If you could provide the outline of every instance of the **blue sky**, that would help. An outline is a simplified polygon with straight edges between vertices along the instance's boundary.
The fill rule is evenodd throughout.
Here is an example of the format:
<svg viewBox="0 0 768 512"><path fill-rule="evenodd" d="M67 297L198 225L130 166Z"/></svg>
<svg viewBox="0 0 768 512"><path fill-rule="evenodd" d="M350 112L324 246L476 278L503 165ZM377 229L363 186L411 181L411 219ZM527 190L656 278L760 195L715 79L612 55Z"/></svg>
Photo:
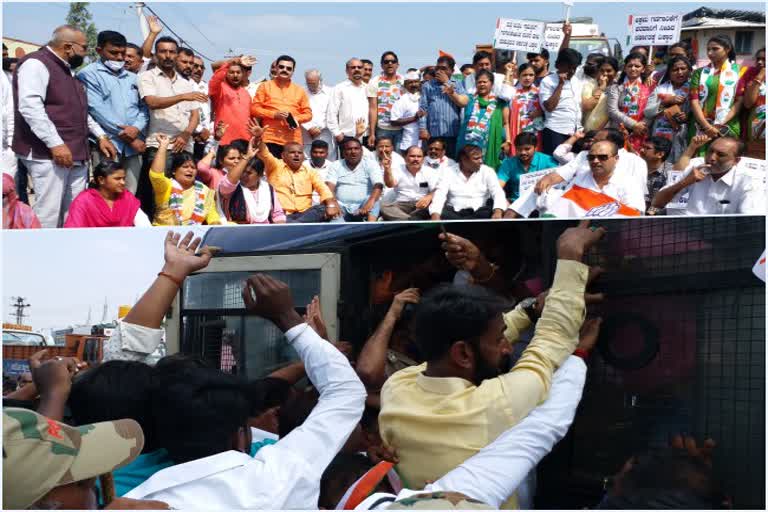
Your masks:
<svg viewBox="0 0 768 512"><path fill-rule="evenodd" d="M350 57L369 58L377 63L382 52L391 49L399 54L402 70L433 63L439 49L453 53L459 63L470 62L475 43L491 43L497 17L551 20L563 18L563 7L560 2L486 3L381 3L365 2L343 3L217 3L188 1L183 3L147 2L179 35L200 52L214 59L224 57L230 49L236 53L251 53L259 59L255 73L263 75L274 58L284 52L296 57L298 72L315 66L323 72L326 83L332 85L344 79L344 62ZM703 5L715 8L761 10L764 4L743 2L707 3L699 1L654 3L638 2L576 3L572 10L572 17L592 16L607 35L625 43L627 15L667 12L689 12ZM67 3L8 3L3 4L3 27L5 36L42 43L48 40L52 28L64 21L68 8ZM124 33L130 41L140 44L141 40L136 13L129 3L102 3L90 4L98 30L111 29Z"/></svg>

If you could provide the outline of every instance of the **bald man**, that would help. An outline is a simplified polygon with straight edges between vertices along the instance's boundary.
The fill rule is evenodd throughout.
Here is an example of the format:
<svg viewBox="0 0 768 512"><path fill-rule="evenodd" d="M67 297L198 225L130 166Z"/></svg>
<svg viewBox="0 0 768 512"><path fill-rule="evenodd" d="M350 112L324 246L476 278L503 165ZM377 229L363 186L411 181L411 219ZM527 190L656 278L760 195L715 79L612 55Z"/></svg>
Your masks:
<svg viewBox="0 0 768 512"><path fill-rule="evenodd" d="M69 25L62 25L54 31L50 42L43 48L20 59L12 85L15 102L14 123L15 127L12 149L25 165L34 184L35 196L34 210L43 228L55 228L63 225L71 201L87 187L88 131L98 138L99 149L107 158L115 159L116 150L102 129L88 114L86 93L83 84L74 77L74 71L83 64L88 51L88 42L83 32Z"/></svg>

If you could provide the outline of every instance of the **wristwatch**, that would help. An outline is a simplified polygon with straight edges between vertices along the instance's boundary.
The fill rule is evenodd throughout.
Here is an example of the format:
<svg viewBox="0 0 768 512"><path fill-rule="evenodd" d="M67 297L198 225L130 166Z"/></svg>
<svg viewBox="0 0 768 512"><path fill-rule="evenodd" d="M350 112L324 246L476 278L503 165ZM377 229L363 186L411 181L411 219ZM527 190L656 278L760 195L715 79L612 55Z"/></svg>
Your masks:
<svg viewBox="0 0 768 512"><path fill-rule="evenodd" d="M537 316L535 311L535 307L537 304L537 297L529 297L519 302L519 307L526 313L528 317L531 322L535 322L537 320Z"/></svg>
<svg viewBox="0 0 768 512"><path fill-rule="evenodd" d="M646 214L652 216L659 214L657 213L662 209L652 206L651 206L647 209Z"/></svg>

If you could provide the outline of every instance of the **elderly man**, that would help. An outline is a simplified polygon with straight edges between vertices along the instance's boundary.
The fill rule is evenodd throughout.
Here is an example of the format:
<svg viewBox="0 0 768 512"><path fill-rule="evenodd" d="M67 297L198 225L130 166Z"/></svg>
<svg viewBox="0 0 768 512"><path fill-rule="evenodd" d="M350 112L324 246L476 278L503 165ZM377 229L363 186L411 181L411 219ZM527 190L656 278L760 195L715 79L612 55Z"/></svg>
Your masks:
<svg viewBox="0 0 768 512"><path fill-rule="evenodd" d="M299 126L304 123L309 122L313 117L307 94L298 84L292 82L292 77L295 71L296 60L286 54L276 58L276 76L272 79L261 84L258 88L251 107L251 115L257 118L265 129L264 140L273 156L278 158L282 155L284 146L290 142L302 146L302 135Z"/></svg>
<svg viewBox="0 0 768 512"><path fill-rule="evenodd" d="M328 109L332 93L332 89L324 84L322 80L322 75L318 69L311 69L305 72L305 78L310 105L312 112L312 119L308 122L302 124L302 135L304 147L305 157L310 159L312 145L315 140L323 141L328 144L329 152L326 157L332 160L336 160L336 151L333 136L328 128L327 121Z"/></svg>
<svg viewBox="0 0 768 512"><path fill-rule="evenodd" d="M432 220L501 219L507 204L506 197L494 170L483 163L482 149L474 145L466 145L461 150L459 156L459 166L450 167L443 173L429 209Z"/></svg>
<svg viewBox="0 0 768 512"><path fill-rule="evenodd" d="M347 79L335 86L330 101L327 118L327 125L339 145L347 137L359 138L361 133L368 129L368 121L369 107L365 84L363 80L363 62L359 59L353 58L346 62Z"/></svg>
<svg viewBox="0 0 768 512"><path fill-rule="evenodd" d="M122 34L112 31L103 31L98 34L96 50L100 59L81 70L76 77L86 86L89 112L107 134L114 146L126 172L126 188L132 193L136 193L142 166L142 155L145 149L144 138L149 119L148 109L140 100L137 87L137 76L125 70L125 53L127 41ZM98 164L100 160L98 153L94 154L94 165Z"/></svg>
<svg viewBox="0 0 768 512"><path fill-rule="evenodd" d="M380 61L382 68L382 74L372 80L368 84L367 93L369 105L369 123L370 129L367 143L370 147L374 146L377 139L382 136L389 136L397 148L402 134L402 127L391 124L391 111L394 104L402 97L404 86L403 77L396 72L399 66L399 57L392 51L387 51L382 54Z"/></svg>
<svg viewBox="0 0 768 512"><path fill-rule="evenodd" d="M326 182L330 189L335 194L341 209L344 220L349 222L376 221L380 207L379 200L382 194L383 186L383 173L380 167L371 159L363 158L362 145L358 139L350 137L343 142L342 147L344 156L331 165L326 177Z"/></svg>
<svg viewBox="0 0 768 512"><path fill-rule="evenodd" d="M381 204L381 216L388 221L429 220L428 208L431 203L440 178L438 171L429 167L423 166L424 154L422 149L417 146L411 146L406 153L405 165L393 165L391 160L387 160L384 164L384 184L393 189L395 196L393 201Z"/></svg>
<svg viewBox="0 0 768 512"><path fill-rule="evenodd" d="M423 83L420 100L420 109L428 114L419 120L420 139L426 141L433 137L440 137L445 141L448 157L455 157L456 141L460 126L460 119L461 109L466 106L469 100L461 83L456 81L451 78L456 61L450 56L440 56L437 61L435 77L427 82Z"/></svg>
<svg viewBox="0 0 768 512"><path fill-rule="evenodd" d="M89 131L99 138L99 149L109 158L115 157L115 149L102 129L88 113L88 102L84 85L74 77L74 70L82 65L88 50L86 37L80 30L68 25L57 27L48 46L21 58L12 83L15 105L12 149L23 163L34 183L36 198L34 210L43 228L53 228L61 226L73 199L86 188Z"/></svg>
<svg viewBox="0 0 768 512"><path fill-rule="evenodd" d="M661 189L654 198L649 213L654 213L676 198L680 202L685 202L686 206L682 214L691 216L700 215L742 214L749 215L766 215L765 189L758 180L764 180L764 176L754 176L740 163L744 150L744 142L732 137L720 137L710 144L705 158L690 158L688 154L693 154L707 142L702 138L694 139L681 160L675 165L676 169L684 168L682 179Z"/></svg>
<svg viewBox="0 0 768 512"><path fill-rule="evenodd" d="M605 140L593 143L589 150L587 157L590 167L590 172L577 174L562 193L554 191L537 198L533 189L510 206L507 217L515 217L522 211L527 211L533 202L545 217L585 217L640 216L645 210L645 198L642 186L638 187L636 181L624 179L616 173L617 165L621 158L617 145L613 141Z"/></svg>
<svg viewBox="0 0 768 512"><path fill-rule="evenodd" d="M418 122L420 118L427 114L424 110L420 110L419 106L421 82L417 71L413 71L406 74L404 84L405 91L397 101L392 106L390 113L390 125L402 128L402 133L400 137L400 141L396 148L401 153L411 147L419 143L418 131Z"/></svg>
<svg viewBox="0 0 768 512"><path fill-rule="evenodd" d="M364 83L367 85L370 81L372 77L374 65L372 61L368 59L363 59L361 60L363 67L363 74L362 78Z"/></svg>

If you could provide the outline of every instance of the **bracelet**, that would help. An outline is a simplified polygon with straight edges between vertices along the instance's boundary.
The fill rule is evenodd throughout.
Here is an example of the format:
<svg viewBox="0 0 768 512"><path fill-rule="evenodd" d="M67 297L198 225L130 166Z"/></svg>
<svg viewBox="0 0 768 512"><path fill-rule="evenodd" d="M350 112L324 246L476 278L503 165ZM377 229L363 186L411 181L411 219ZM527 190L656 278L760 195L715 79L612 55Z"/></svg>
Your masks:
<svg viewBox="0 0 768 512"><path fill-rule="evenodd" d="M491 268L491 272L489 276L486 279L480 280L476 278L473 279L476 284L486 283L490 281L494 276L499 266L493 263L490 263Z"/></svg>
<svg viewBox="0 0 768 512"><path fill-rule="evenodd" d="M577 348L578 349L574 350L573 355L582 358L587 363L590 353L588 350Z"/></svg>
<svg viewBox="0 0 768 512"><path fill-rule="evenodd" d="M182 287L182 281L184 280L180 280L175 277L174 277L167 273L162 271L157 274L158 277L162 276L165 277L173 282L180 288Z"/></svg>

